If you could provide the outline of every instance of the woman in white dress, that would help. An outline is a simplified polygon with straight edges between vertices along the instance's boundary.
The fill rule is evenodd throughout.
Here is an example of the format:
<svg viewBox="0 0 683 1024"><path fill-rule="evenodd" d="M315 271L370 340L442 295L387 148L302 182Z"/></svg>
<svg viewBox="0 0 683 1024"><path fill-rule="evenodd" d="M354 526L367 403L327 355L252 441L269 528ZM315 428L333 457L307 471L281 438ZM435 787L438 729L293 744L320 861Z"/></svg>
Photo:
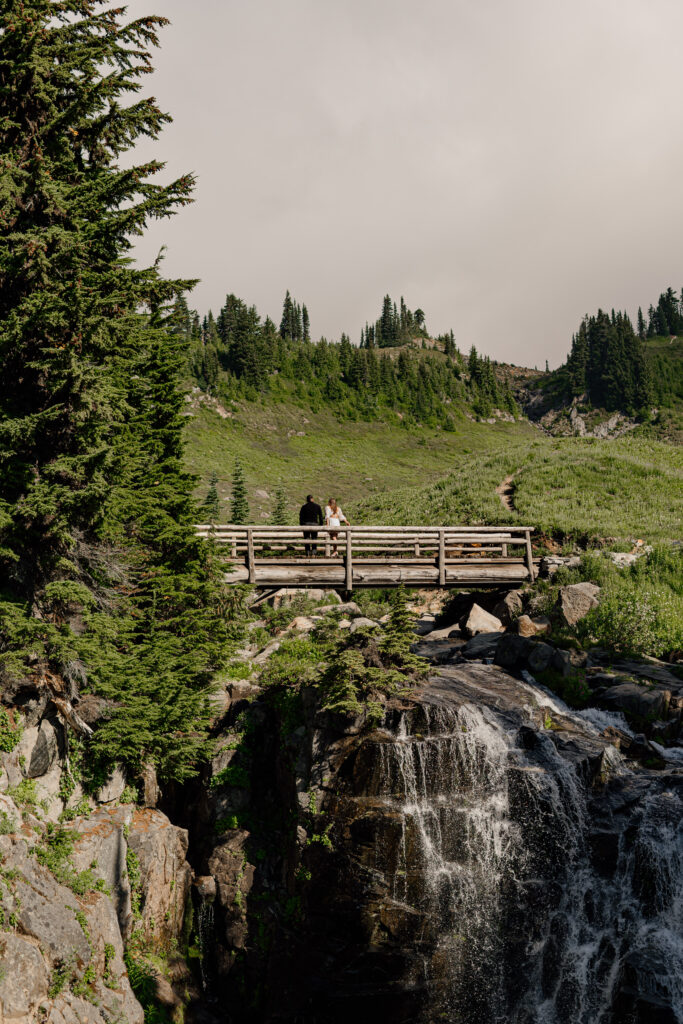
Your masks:
<svg viewBox="0 0 683 1024"><path fill-rule="evenodd" d="M327 526L332 528L340 526L342 521L349 525L350 523L335 499L330 498L325 510L325 521ZM334 541L338 539L338 532L330 532L330 539ZM338 556L337 546L335 543L332 553L333 556Z"/></svg>

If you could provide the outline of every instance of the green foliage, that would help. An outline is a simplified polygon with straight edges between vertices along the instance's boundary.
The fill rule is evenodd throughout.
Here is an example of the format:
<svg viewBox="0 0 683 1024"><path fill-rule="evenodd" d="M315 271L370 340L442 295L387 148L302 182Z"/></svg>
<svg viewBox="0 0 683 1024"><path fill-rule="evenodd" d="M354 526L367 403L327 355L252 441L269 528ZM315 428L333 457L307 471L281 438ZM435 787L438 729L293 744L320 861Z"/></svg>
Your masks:
<svg viewBox="0 0 683 1024"><path fill-rule="evenodd" d="M104 881L97 877L92 866L80 872L76 871L71 860L77 835L73 830L69 830L49 823L46 830L34 851L37 861L50 870L60 883L67 886L77 895L82 896L93 891L105 891Z"/></svg>
<svg viewBox="0 0 683 1024"><path fill-rule="evenodd" d="M236 459L234 465L232 480L231 523L237 525L245 525L249 522L250 514L244 472L240 460Z"/></svg>
<svg viewBox="0 0 683 1024"><path fill-rule="evenodd" d="M141 883L141 873L139 857L128 843L126 851L126 869L131 892L131 908L134 919L141 919L141 900L142 896Z"/></svg>
<svg viewBox="0 0 683 1024"><path fill-rule="evenodd" d="M0 835L7 835L14 834L17 829L17 821L5 811L0 811Z"/></svg>
<svg viewBox="0 0 683 1024"><path fill-rule="evenodd" d="M8 711L0 706L0 750L6 752L10 752L17 746L23 734L23 727L18 712L14 711Z"/></svg>
<svg viewBox="0 0 683 1024"><path fill-rule="evenodd" d="M170 1018L165 1008L159 1004L156 998L156 982L157 970L145 957L142 953L128 948L124 955L124 960L131 987L135 996L143 1008L145 1024L170 1024Z"/></svg>
<svg viewBox="0 0 683 1024"><path fill-rule="evenodd" d="M287 498L284 489L279 485L275 490L273 501L271 520L273 525L287 525L290 521L290 517L287 505Z"/></svg>
<svg viewBox="0 0 683 1024"><path fill-rule="evenodd" d="M218 476L214 470L210 476L208 491L202 503L202 513L206 521L210 523L218 523L220 516L220 506L218 490L217 491Z"/></svg>
<svg viewBox="0 0 683 1024"><path fill-rule="evenodd" d="M0 400L0 683L35 679L48 672L69 689L77 685L109 699L110 714L89 745L88 762L98 773L119 762L134 775L151 762L162 779L189 777L208 750L208 701L212 675L224 662L233 640L232 612L222 594L220 568L214 554L194 536L193 478L182 468L182 380L190 345L181 330L183 292L192 282L164 280L158 266L136 269L129 257L133 237L143 233L148 220L167 217L190 200L194 180L188 175L164 186L151 180L164 166L155 160L135 167L126 154L140 136L155 139L168 118L151 99L129 99L151 68L150 52L166 19L148 16L126 24L125 9L105 10L94 0L67 0L58 6L27 0L19 16L12 4L0 16L5 74L0 92L4 160L0 172L0 356L4 380Z"/></svg>
<svg viewBox="0 0 683 1024"><path fill-rule="evenodd" d="M7 790L8 794L18 807L22 807L33 810L37 808L38 804L38 800L36 783L34 779L24 779L15 787L11 787Z"/></svg>

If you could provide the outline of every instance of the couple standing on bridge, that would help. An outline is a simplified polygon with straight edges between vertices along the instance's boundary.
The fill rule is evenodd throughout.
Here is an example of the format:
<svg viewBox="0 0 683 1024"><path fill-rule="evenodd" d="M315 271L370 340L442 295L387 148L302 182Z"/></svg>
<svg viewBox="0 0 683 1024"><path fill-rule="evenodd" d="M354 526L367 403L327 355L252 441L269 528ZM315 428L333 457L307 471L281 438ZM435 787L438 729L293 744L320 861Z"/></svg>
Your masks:
<svg viewBox="0 0 683 1024"><path fill-rule="evenodd" d="M350 526L349 521L334 498L330 498L324 512L324 520L321 506L314 501L313 495L308 494L306 502L300 509L299 520L301 526L320 526L325 525L332 528L329 534L331 541L337 541L338 533L333 531L335 527L340 527L342 521ZM317 547L315 543L309 543L317 537L317 530L304 530L304 539L309 542L305 544L304 549L307 556L315 555ZM332 552L332 556L338 556L337 546L335 542Z"/></svg>

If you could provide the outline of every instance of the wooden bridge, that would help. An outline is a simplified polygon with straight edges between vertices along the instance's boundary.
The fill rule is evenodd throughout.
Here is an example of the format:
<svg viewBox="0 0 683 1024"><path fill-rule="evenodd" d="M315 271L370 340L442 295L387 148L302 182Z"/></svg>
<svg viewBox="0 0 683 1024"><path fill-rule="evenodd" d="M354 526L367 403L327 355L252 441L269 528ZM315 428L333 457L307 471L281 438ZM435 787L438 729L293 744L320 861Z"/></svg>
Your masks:
<svg viewBox="0 0 683 1024"><path fill-rule="evenodd" d="M226 547L231 566L225 577L227 583L248 583L265 588L282 587L335 589L350 592L357 588L393 587L403 584L409 587L485 587L514 586L535 578L530 527L477 527L341 526L336 528L287 526L246 526L201 524L196 527L198 534Z"/></svg>

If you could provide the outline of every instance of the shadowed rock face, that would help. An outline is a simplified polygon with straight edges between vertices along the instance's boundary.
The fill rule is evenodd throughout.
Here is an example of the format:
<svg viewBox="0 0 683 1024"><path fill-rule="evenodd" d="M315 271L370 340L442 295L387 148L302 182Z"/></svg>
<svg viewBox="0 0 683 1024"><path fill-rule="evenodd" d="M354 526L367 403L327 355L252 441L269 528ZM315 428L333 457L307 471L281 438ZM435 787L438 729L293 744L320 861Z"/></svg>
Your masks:
<svg viewBox="0 0 683 1024"><path fill-rule="evenodd" d="M499 667L474 662L444 667L410 699L389 709L380 728L368 733L311 710L286 754L272 738L277 722L266 713L258 746L263 773L252 794L254 813L278 804L289 824L277 848L259 861L254 855L255 835L237 829L207 851L217 882L216 914L217 988L238 1010L236 1020L319 1022L365 1021L542 1024L671 1024L683 1020L683 950L681 920L683 774L630 767L587 719L564 711L542 690L517 680ZM306 794L315 794L315 814L302 813ZM252 992L251 1010L237 993Z"/></svg>

